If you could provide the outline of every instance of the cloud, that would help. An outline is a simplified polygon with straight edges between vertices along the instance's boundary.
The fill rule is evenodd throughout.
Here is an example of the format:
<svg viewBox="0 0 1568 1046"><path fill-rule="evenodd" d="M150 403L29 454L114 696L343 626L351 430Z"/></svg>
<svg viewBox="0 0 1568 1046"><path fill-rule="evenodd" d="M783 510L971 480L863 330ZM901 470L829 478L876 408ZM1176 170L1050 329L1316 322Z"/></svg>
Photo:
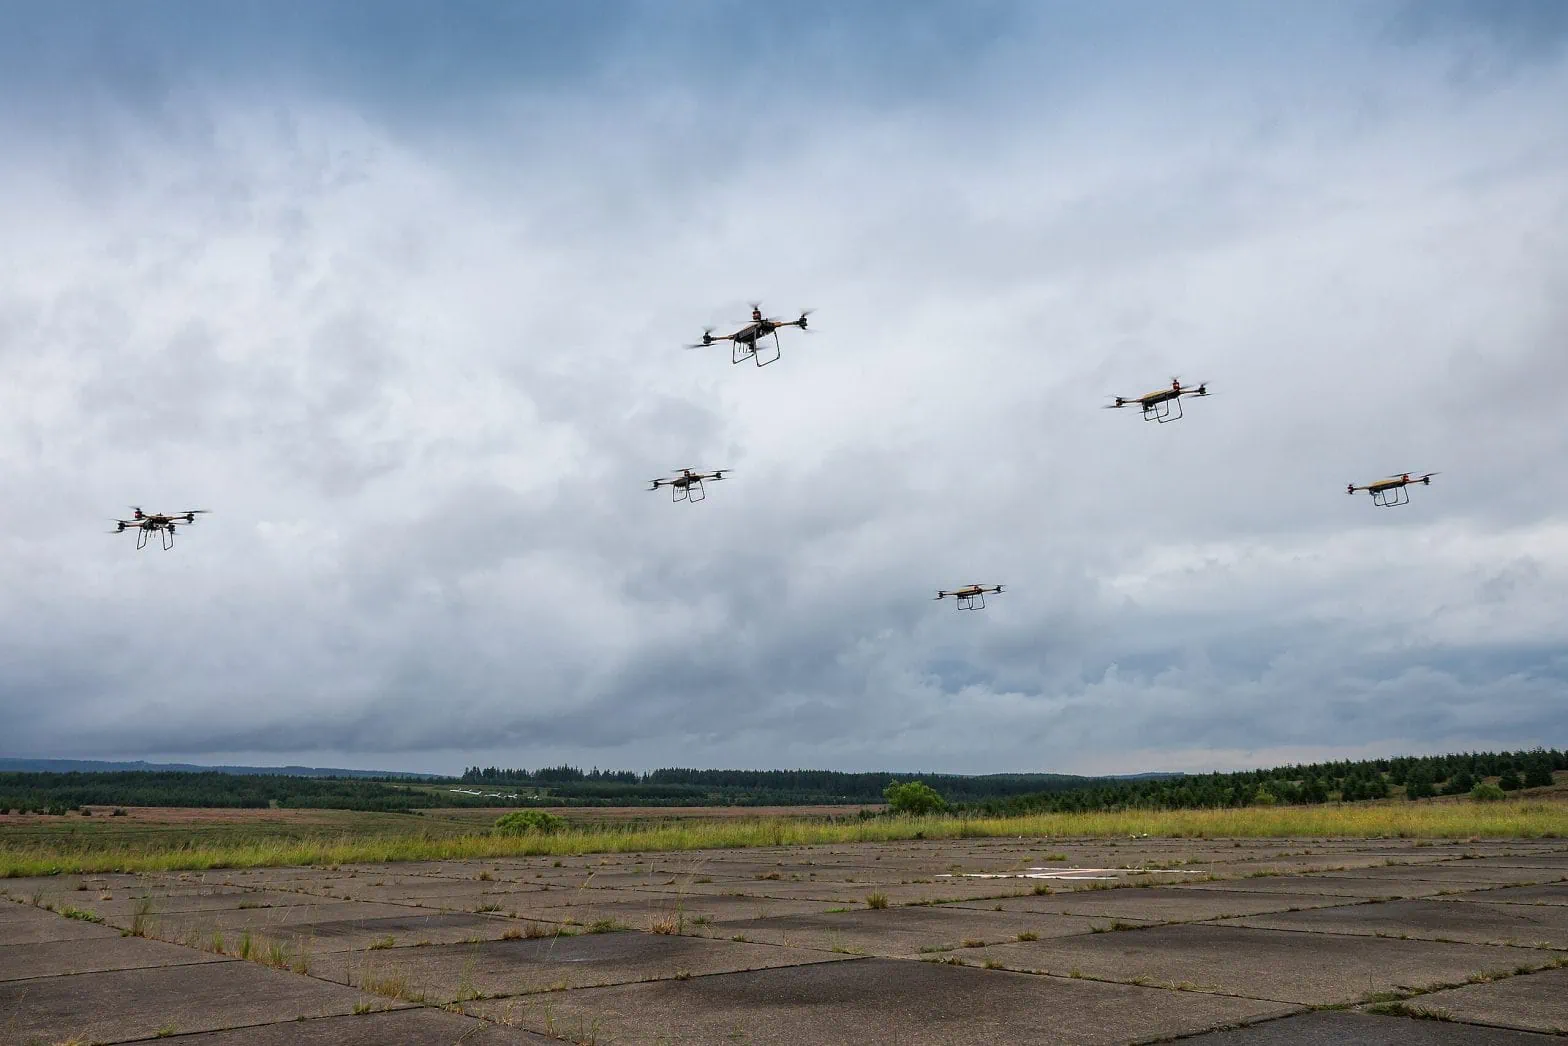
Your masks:
<svg viewBox="0 0 1568 1046"><path fill-rule="evenodd" d="M1079 770L1193 768L1285 754L1549 743L1560 732L1568 504L1550 477L1568 442L1552 411L1568 384L1563 366L1562 62L1546 59L1504 81L1455 83L1433 39L1391 44L1376 21L1298 12L1287 25L1131 8L1132 19L997 4L953 41L954 11L930 4L878 19L769 12L754 38L799 45L737 52L744 11L721 3L676 21L633 5L603 34L594 23L514 23L487 5L436 29L411 6L192 28L161 38L148 23L36 18L31 36L91 75L14 116L0 212L11 234L0 247L0 473L18 516L0 543L0 703L14 755L171 756L455 769L470 762ZM771 313L816 306L811 333L784 331L781 363L762 370L679 345L760 297ZM130 505L214 509L166 555L99 532ZM1145 392L1176 372L1217 391L1173 426L1097 409L1106 394ZM1343 486L1404 468L1442 471L1405 509L1378 512ZM648 478L685 465L736 470L694 507L645 490ZM933 591L972 580L1009 586L984 614L958 614Z"/></svg>

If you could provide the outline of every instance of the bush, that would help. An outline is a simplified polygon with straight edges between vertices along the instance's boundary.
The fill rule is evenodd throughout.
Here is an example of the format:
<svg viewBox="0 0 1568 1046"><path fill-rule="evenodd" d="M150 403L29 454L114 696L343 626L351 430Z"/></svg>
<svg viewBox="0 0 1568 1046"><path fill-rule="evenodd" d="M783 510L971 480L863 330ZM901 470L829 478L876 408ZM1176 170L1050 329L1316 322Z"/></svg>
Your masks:
<svg viewBox="0 0 1568 1046"><path fill-rule="evenodd" d="M1469 794L1472 799L1479 802L1489 802L1503 800L1506 796L1504 790L1496 784L1482 782L1474 785Z"/></svg>
<svg viewBox="0 0 1568 1046"><path fill-rule="evenodd" d="M562 817L538 810L520 810L501 815L494 824L493 834L507 836L518 836L531 833L544 834L552 834L566 827L567 821Z"/></svg>
<svg viewBox="0 0 1568 1046"><path fill-rule="evenodd" d="M1260 788L1255 794L1252 801L1253 805L1268 807L1276 806L1279 801L1278 797L1265 788Z"/></svg>
<svg viewBox="0 0 1568 1046"><path fill-rule="evenodd" d="M125 809L116 806L112 811L112 816L118 817L123 816L127 816L127 813Z"/></svg>
<svg viewBox="0 0 1568 1046"><path fill-rule="evenodd" d="M1452 776L1442 791L1444 795L1460 795L1472 792L1476 782L1472 774L1467 771L1460 771Z"/></svg>
<svg viewBox="0 0 1568 1046"><path fill-rule="evenodd" d="M1499 787L1505 791L1518 791L1522 786L1522 782L1514 770L1510 768L1502 774L1498 783Z"/></svg>
<svg viewBox="0 0 1568 1046"><path fill-rule="evenodd" d="M883 791L892 812L899 814L922 815L943 812L948 806L939 793L922 781L914 781L903 783L894 780Z"/></svg>

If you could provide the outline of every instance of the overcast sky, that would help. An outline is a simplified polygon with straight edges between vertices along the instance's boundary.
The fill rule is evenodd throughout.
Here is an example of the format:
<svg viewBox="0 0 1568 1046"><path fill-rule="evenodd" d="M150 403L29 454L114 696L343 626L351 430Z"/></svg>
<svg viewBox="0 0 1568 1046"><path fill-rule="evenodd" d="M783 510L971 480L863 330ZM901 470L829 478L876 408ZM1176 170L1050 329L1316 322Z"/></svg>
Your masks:
<svg viewBox="0 0 1568 1046"><path fill-rule="evenodd" d="M11 513L0 543L0 755L334 765L453 772L471 764L1100 772L1240 768L1320 758L1564 744L1568 731L1568 4L1541 2L1277 3L392 2L63 4L41 0L0 10L0 479ZM682 350L706 326L740 322L755 299L773 316L815 307L810 334L787 329L776 366L731 366L727 349ZM1163 427L1099 406L1176 376L1217 393ZM131 506L213 510L167 553L108 530ZM1402 470L1441 471L1405 508L1380 510L1344 487ZM735 469L700 505L674 504L647 480L682 466ZM931 597L969 581L1008 586L981 614Z"/></svg>

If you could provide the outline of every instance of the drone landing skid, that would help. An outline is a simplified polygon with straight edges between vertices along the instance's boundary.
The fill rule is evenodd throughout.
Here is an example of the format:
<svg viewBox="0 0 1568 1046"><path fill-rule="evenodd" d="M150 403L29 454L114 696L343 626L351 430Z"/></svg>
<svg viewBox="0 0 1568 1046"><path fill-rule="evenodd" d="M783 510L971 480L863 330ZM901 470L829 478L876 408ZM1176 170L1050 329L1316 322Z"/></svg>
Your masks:
<svg viewBox="0 0 1568 1046"><path fill-rule="evenodd" d="M986 604L984 594L978 594L973 596L961 596L957 597L957 609L962 610L980 610L985 608Z"/></svg>
<svg viewBox="0 0 1568 1046"><path fill-rule="evenodd" d="M699 502L705 499L705 488L701 480L685 487L673 488L672 502L679 502L684 500L693 503Z"/></svg>
<svg viewBox="0 0 1568 1046"><path fill-rule="evenodd" d="M1153 421L1162 424L1180 419L1183 415L1179 396L1157 403L1148 405L1143 408L1142 415L1144 421Z"/></svg>
<svg viewBox="0 0 1568 1046"><path fill-rule="evenodd" d="M746 348L742 348L742 342L738 341L732 343L732 364L738 364L744 362L747 357L751 358L759 368L778 361L781 356L781 349L776 330L771 335L774 345L774 351L771 356L765 358L758 350L758 342L753 342ZM765 342L766 338L758 340Z"/></svg>
<svg viewBox="0 0 1568 1046"><path fill-rule="evenodd" d="M1401 486L1390 490L1375 491L1371 493L1373 504L1378 507L1396 507L1409 503L1410 497L1407 487Z"/></svg>

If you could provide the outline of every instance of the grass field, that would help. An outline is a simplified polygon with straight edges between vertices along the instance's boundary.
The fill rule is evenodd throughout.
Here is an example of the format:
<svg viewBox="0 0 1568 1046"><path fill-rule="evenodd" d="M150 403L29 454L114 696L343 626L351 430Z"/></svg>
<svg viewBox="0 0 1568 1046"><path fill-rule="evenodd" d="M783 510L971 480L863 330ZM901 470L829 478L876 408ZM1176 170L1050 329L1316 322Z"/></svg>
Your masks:
<svg viewBox="0 0 1568 1046"><path fill-rule="evenodd" d="M487 834L496 811L462 810L430 811L425 816L324 811L140 811L128 817L6 818L0 821L0 877L101 872L133 872L618 852L647 852L855 842L1019 836L1109 838L1141 835L1183 838L1430 838L1435 839L1568 837L1568 803L1555 797L1481 804L1469 802L1388 802L1292 807L1033 815L1007 818L926 817L858 819L841 815L856 809L812 808L785 816L711 809L649 822L645 808L617 819L609 810L581 811L595 820L577 820L557 835L508 838Z"/></svg>

